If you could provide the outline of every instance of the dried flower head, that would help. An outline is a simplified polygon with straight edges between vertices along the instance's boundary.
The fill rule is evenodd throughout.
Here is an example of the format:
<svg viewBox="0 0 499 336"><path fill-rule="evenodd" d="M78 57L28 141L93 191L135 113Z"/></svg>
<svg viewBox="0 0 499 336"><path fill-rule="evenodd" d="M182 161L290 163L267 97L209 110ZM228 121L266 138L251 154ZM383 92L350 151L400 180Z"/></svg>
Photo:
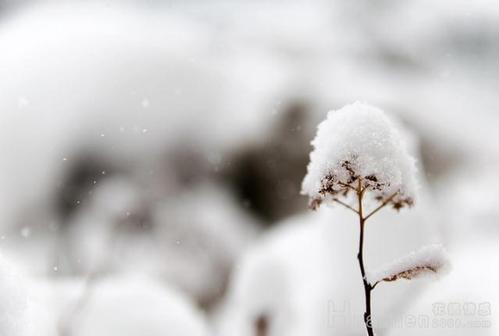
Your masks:
<svg viewBox="0 0 499 336"><path fill-rule="evenodd" d="M399 279L403 279L410 280L421 276L426 273L437 273L437 269L432 266L428 265L423 265L419 266L415 266L410 269L405 270L400 272L399 273L388 276L382 279L382 281L390 282L395 281Z"/></svg>
<svg viewBox="0 0 499 336"><path fill-rule="evenodd" d="M307 172L302 185L302 193L311 197L310 206L315 209L325 200L329 197L347 196L351 190L356 190L360 184L363 189L369 190L376 201L392 205L397 210L406 206L411 206L414 200L416 167L414 158L408 153L404 139L399 133L393 121L388 118L380 109L361 103L357 102L346 106L339 110L329 112L326 120L319 124L317 134L312 143L314 149L311 153Z"/></svg>

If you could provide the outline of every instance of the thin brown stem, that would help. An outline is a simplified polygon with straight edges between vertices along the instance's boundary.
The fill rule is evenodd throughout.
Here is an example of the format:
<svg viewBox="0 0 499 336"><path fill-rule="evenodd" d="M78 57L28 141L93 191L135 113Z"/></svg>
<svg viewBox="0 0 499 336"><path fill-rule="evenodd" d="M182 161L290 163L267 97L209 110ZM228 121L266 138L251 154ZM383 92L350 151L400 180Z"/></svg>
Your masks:
<svg viewBox="0 0 499 336"><path fill-rule="evenodd" d="M389 197L389 198L382 202L382 204L375 209L364 218L364 220L366 220L383 208L398 194L398 191L397 191Z"/></svg>
<svg viewBox="0 0 499 336"><path fill-rule="evenodd" d="M333 201L338 203L339 204L356 213L357 214L359 213L356 209L344 202L336 198L334 198Z"/></svg>
<svg viewBox="0 0 499 336"><path fill-rule="evenodd" d="M358 211L360 228L359 247L357 256L362 277L365 295L365 304L364 323L365 323L368 336L374 336L372 325L371 312L371 292L374 288L367 282L363 256L364 238L365 219L363 216L363 207L362 203L363 193L361 179L359 179L357 192L358 206Z"/></svg>

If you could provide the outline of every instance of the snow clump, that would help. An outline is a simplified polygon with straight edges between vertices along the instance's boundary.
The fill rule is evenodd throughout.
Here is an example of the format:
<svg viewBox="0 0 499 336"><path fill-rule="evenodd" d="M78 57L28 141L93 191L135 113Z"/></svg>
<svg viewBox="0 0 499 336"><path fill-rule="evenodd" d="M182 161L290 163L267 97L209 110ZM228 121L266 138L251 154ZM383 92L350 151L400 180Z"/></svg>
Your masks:
<svg viewBox="0 0 499 336"><path fill-rule="evenodd" d="M319 124L316 136L312 143L314 149L310 155L310 162L302 186L302 194L307 195L311 198L311 207L316 208L329 197L340 195L346 196L350 190L356 190L360 188L370 191L376 200L390 204L396 209L412 205L414 200L416 185L415 177L416 173L415 159L408 153L406 144L403 137L396 128L395 124L382 110L360 102L355 102L336 111L329 111L327 119Z"/></svg>
<svg viewBox="0 0 499 336"><path fill-rule="evenodd" d="M377 282L384 281L390 282L400 279L406 279L408 280L421 277L427 275L443 273L448 269L448 257L446 252L441 245L437 244L425 246L416 251L414 251L407 255L387 265L376 271L367 273L366 278L371 285L375 285Z"/></svg>

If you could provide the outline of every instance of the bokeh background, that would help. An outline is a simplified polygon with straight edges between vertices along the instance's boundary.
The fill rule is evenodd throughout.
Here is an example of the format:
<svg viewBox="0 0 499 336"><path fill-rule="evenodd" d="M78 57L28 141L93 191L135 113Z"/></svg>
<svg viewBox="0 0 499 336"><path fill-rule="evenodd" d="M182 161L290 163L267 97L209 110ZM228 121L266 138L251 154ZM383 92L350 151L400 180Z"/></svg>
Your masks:
<svg viewBox="0 0 499 336"><path fill-rule="evenodd" d="M379 335L498 335L499 169L499 4L493 1L368 0L146 1L72 1L0 0L0 255L0 335L107 336L111 335L238 336L363 335L363 292L356 259L357 224L346 210L328 206L315 213L307 210L307 199L299 193L317 123L331 110L358 100L381 107L400 122L419 167L420 195L414 208L399 213L386 209L367 228L367 268L375 268L427 243L443 243L452 259L452 272L439 279L381 285L374 297L374 324ZM410 318L430 320L427 328L411 325Z"/></svg>

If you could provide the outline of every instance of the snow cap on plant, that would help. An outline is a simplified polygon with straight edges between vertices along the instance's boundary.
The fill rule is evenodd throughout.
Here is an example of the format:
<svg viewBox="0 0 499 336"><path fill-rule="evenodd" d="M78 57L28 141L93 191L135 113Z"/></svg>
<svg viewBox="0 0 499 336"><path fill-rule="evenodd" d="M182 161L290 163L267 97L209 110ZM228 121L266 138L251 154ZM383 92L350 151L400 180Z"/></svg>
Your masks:
<svg viewBox="0 0 499 336"><path fill-rule="evenodd" d="M367 281L372 285L383 281L390 282L402 279L409 280L426 276L427 275L435 275L445 273L449 268L449 262L447 253L440 244L436 244L425 246L391 263L386 265L378 270L373 272L368 272L366 275Z"/></svg>
<svg viewBox="0 0 499 336"><path fill-rule="evenodd" d="M302 193L310 197L310 206L315 209L325 200L329 197L346 196L352 189L356 190L360 186L370 192L376 200L390 204L397 210L405 206L411 206L414 200L416 185L415 180L416 170L415 159L408 153L404 139L398 131L394 123L382 110L360 102L355 102L336 111L329 111L327 119L319 124L316 136L312 142L314 148L310 155L310 162L307 168L308 172L302 183Z"/></svg>

